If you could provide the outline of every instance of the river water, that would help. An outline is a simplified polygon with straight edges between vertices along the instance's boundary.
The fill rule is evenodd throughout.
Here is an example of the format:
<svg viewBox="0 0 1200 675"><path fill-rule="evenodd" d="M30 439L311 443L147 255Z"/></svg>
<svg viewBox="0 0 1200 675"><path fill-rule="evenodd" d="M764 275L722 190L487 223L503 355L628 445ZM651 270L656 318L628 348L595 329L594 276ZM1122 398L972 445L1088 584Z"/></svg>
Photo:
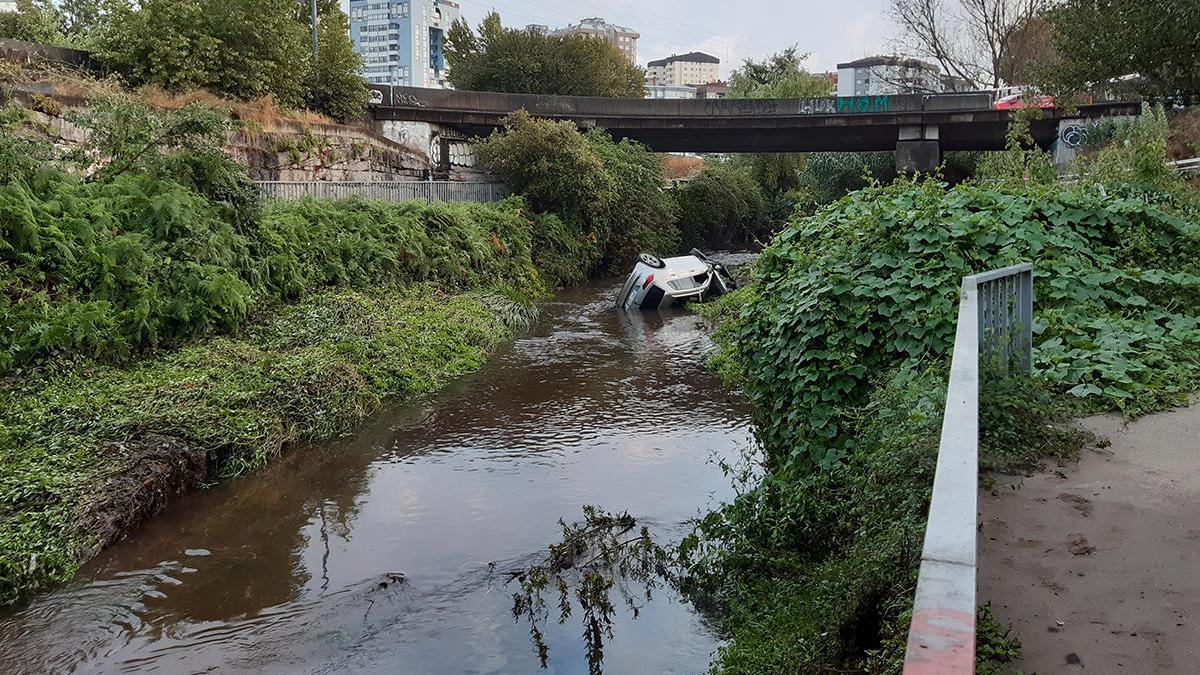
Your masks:
<svg viewBox="0 0 1200 675"><path fill-rule="evenodd" d="M489 562L504 568L529 562L560 534L558 518L579 521L583 504L631 512L662 542L677 541L688 519L732 490L715 460L736 458L752 439L748 410L704 369L713 346L700 319L684 312L625 316L611 305L620 284L607 281L563 292L544 308L538 325L474 374L427 401L386 411L353 437L326 446L294 449L262 473L179 498L150 523L88 564L75 580L0 618L0 672L237 672L537 673L540 667L526 624L514 622L506 577L489 573ZM704 671L720 640L702 618L668 590L660 590L635 618L619 608L612 641L606 642L604 668L607 673L694 673ZM546 629L550 673L587 673L579 612L562 626L552 618Z"/></svg>

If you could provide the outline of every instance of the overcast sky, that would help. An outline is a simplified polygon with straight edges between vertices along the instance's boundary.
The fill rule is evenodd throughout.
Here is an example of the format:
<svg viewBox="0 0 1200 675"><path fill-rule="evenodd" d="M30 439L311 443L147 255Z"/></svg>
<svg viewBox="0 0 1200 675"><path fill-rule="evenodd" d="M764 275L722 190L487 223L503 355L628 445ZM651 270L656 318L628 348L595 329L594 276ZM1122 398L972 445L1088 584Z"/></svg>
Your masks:
<svg viewBox="0 0 1200 675"><path fill-rule="evenodd" d="M759 58L793 44L811 55L808 66L813 71L834 70L836 63L879 53L890 52L891 29L886 15L888 0L838 0L834 2L805 0L529 0L459 0L463 16L474 27L491 8L498 12L505 26L520 27L533 23L559 27L586 17L598 17L639 31L638 64L675 54L699 50L720 58L723 78L746 57Z"/></svg>
<svg viewBox="0 0 1200 675"><path fill-rule="evenodd" d="M811 70L834 70L836 63L879 52L885 45L885 13L887 0L792 1L778 0L565 0L461 0L463 14L473 23L494 7L507 25L522 25L533 22L557 27L587 17L599 16L639 32L638 55L639 64L673 54L700 50L722 60L722 77L726 77L731 63L734 68L746 57L759 58L793 44L812 54L808 63Z"/></svg>

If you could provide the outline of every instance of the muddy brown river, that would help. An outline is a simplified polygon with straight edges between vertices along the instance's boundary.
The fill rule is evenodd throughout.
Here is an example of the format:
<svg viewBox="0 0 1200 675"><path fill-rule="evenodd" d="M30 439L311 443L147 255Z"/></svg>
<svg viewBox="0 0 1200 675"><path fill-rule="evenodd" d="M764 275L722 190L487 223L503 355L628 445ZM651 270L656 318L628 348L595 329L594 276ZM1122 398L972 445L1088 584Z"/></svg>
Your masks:
<svg viewBox="0 0 1200 675"><path fill-rule="evenodd" d="M684 312L626 316L612 308L619 282L603 282L564 292L544 307L538 326L497 355L477 374L463 379L435 398L385 411L353 437L323 446L294 449L262 473L177 499L152 522L87 565L76 580L0 616L0 672L238 672L539 673L528 625L512 619L512 588L489 571L489 563L511 566L530 561L559 535L558 519L580 520L583 504L631 512L662 542L678 541L686 520L732 491L716 460L736 458L752 439L748 408L724 390L703 364L713 347L701 320ZM664 589L634 617L621 607L604 653L606 673L695 673L705 671L720 639L691 606ZM552 619L546 628L550 673L587 673L579 614L561 626Z"/></svg>

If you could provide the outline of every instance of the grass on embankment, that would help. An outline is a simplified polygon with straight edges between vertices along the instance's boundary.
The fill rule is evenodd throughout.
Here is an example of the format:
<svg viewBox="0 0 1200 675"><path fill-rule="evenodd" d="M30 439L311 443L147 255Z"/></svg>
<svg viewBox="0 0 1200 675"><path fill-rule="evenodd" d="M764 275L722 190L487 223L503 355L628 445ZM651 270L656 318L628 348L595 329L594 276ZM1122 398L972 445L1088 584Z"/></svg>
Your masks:
<svg viewBox="0 0 1200 675"><path fill-rule="evenodd" d="M351 430L388 398L424 394L481 365L491 350L529 319L529 308L493 290L448 295L427 284L407 288L335 289L319 293L247 328L240 336L214 338L159 357L146 358L124 367L84 362L49 368L35 377L9 381L0 391L0 604L9 604L30 590L71 577L79 562L103 545L123 536L174 494L199 484L258 468L289 444L330 438Z"/></svg>

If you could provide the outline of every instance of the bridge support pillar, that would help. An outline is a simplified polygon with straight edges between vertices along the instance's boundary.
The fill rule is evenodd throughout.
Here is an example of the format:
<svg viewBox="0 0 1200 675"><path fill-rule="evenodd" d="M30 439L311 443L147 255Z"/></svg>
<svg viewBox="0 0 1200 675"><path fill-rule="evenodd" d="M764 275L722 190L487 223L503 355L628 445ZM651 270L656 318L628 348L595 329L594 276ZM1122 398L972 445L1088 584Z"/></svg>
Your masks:
<svg viewBox="0 0 1200 675"><path fill-rule="evenodd" d="M938 125L902 125L899 130L899 134L896 153L897 170L902 173L933 173L941 163L940 136Z"/></svg>
<svg viewBox="0 0 1200 675"><path fill-rule="evenodd" d="M896 165L899 173L932 173L936 171L941 162L940 143L935 140L918 140L916 141L899 141L896 150Z"/></svg>

